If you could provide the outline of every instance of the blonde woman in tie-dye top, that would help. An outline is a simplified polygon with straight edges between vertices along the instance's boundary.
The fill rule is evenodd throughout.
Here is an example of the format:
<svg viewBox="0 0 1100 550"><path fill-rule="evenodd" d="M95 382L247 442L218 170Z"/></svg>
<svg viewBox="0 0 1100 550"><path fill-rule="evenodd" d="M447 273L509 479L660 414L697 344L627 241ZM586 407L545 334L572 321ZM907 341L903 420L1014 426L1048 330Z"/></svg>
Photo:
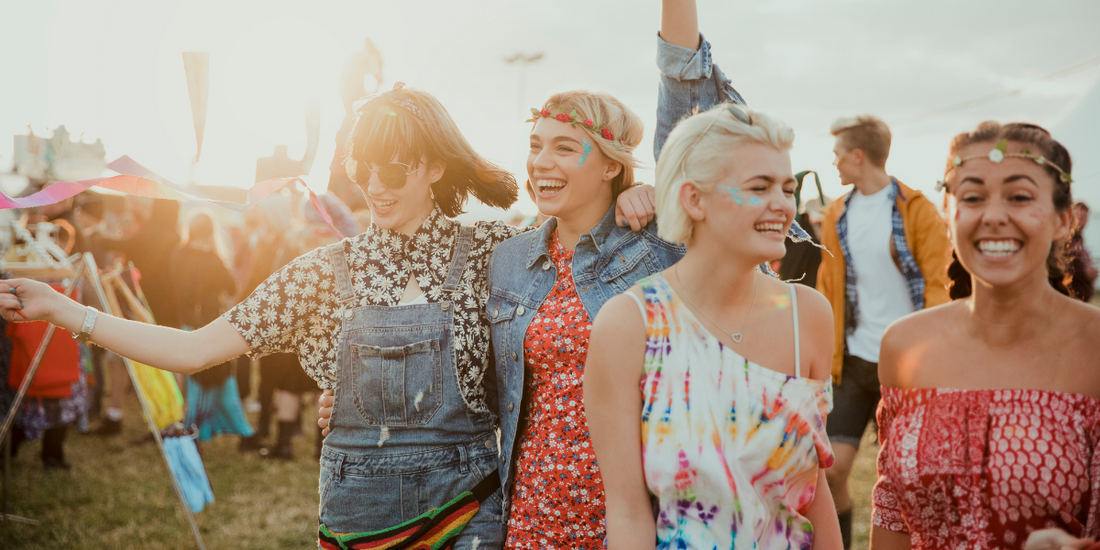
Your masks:
<svg viewBox="0 0 1100 550"><path fill-rule="evenodd" d="M728 104L683 120L671 133L657 165L657 213L661 238L687 244L687 255L672 268L643 280L626 293L609 301L594 320L584 380L584 399L591 437L603 477L607 506L607 540L609 548L777 549L842 547L837 516L821 469L831 465L832 453L824 430L825 416L831 407L830 362L832 352L831 311L825 298L810 287L785 284L755 266L784 255L784 238L795 216L794 181L789 155L794 132L766 116Z"/></svg>

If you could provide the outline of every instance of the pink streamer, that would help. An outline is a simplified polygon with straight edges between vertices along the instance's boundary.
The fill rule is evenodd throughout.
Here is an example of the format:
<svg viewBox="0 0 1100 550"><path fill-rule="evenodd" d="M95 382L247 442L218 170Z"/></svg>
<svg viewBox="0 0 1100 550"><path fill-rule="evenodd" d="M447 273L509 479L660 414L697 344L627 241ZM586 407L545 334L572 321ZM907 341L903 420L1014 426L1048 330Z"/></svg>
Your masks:
<svg viewBox="0 0 1100 550"><path fill-rule="evenodd" d="M125 155L108 164L109 168L122 174L118 176L77 181L65 181L56 183L27 197L12 198L0 191L0 209L27 208L39 207L63 201L96 186L126 194L150 198L180 201L195 200L210 203L237 211L243 211L287 186L299 182L305 186L304 181L297 177L269 179L258 183L248 190L247 199L244 204L204 197L182 189ZM312 205L332 231L341 238L349 237L337 228L315 193L306 186Z"/></svg>

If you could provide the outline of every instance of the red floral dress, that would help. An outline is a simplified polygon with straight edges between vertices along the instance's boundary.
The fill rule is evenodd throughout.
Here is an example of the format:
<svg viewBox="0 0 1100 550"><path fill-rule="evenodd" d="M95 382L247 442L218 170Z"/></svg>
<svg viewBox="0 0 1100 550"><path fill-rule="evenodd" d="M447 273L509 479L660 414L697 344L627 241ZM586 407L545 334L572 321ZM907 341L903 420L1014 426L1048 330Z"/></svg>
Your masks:
<svg viewBox="0 0 1100 550"><path fill-rule="evenodd" d="M878 527L909 534L913 549L985 549L1022 547L1031 531L1056 526L1077 537L1097 537L1100 527L1100 399L1082 395L1036 390L991 390L903 389L884 387L878 413L881 447L878 459L879 478L873 493L873 524Z"/></svg>
<svg viewBox="0 0 1100 550"><path fill-rule="evenodd" d="M537 312L525 336L526 377L529 382L526 416L518 454L506 549L588 549L603 548L605 507L602 482L590 440L583 405L582 378L591 328L591 319L578 296L571 273L573 252L562 247L555 232L550 248L550 256L557 269L557 281Z"/></svg>

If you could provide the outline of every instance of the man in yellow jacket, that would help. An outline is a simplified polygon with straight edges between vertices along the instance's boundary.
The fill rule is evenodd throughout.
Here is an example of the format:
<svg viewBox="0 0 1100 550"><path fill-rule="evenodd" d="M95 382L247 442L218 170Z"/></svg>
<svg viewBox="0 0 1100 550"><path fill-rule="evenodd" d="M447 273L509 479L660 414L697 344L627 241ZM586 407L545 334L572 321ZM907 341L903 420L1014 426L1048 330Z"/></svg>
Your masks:
<svg viewBox="0 0 1100 550"><path fill-rule="evenodd" d="M834 352L832 370L835 409L828 415L827 429L836 460L826 474L838 512L845 546L850 547L852 503L846 484L863 434L875 413L881 395L877 369L880 342L887 325L906 314L948 302L947 271L951 255L944 221L931 201L889 175L885 168L892 136L886 124L871 115L834 121L831 132L835 137L835 163L843 184L853 185L854 190L825 208L821 242L827 249L818 273L817 289L829 299L834 313Z"/></svg>

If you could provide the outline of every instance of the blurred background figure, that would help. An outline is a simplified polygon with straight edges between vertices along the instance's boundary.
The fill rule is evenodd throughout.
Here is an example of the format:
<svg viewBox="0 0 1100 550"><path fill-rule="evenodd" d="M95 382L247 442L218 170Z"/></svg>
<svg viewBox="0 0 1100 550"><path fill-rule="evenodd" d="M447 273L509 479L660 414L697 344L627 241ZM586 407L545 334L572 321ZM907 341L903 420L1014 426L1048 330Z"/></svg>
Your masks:
<svg viewBox="0 0 1100 550"><path fill-rule="evenodd" d="M201 327L214 320L227 309L227 301L237 288L217 241L218 226L213 216L206 210L198 210L191 215L183 242L172 252L170 260L171 285L174 292L180 329L191 330ZM237 434L249 438L254 432L247 420L241 403L233 362L226 362L191 376L185 376L184 392L186 401L185 426L198 426L198 441L205 441L218 434Z"/></svg>
<svg viewBox="0 0 1100 550"><path fill-rule="evenodd" d="M355 190L343 164L347 156L346 145L355 120L354 103L366 96L377 92L383 80L383 62L381 54L369 39L365 39L363 50L352 53L345 60L340 80L340 92L345 114L343 121L336 135L336 150L330 168L328 191L339 198L354 210L367 207L365 203L358 205L363 202L362 194Z"/></svg>
<svg viewBox="0 0 1100 550"><path fill-rule="evenodd" d="M779 261L778 269L772 268L779 273L781 280L795 282L812 287L816 286L818 271L821 261L822 252L814 243L821 243L821 224L824 218L822 212L822 198L814 198L802 203L796 222L809 233L814 241L794 241L789 239L785 241L786 252L783 258Z"/></svg>
<svg viewBox="0 0 1100 550"><path fill-rule="evenodd" d="M1098 271L1092 260L1084 241L1083 235L1090 214L1088 205L1080 201L1073 204L1074 226L1067 247L1070 259L1067 268L1067 275L1066 286L1074 297L1086 302L1090 302L1094 294Z"/></svg>
<svg viewBox="0 0 1100 550"><path fill-rule="evenodd" d="M174 327L178 326L176 305L170 271L170 257L180 240L177 226L180 206L178 202L167 200L154 200L150 202L128 196L126 203L128 209L122 227L125 232L121 237L106 236L99 226L91 228L88 238L91 247L104 251L111 251L121 255L127 261L133 263L140 276L134 283L142 292L157 324ZM109 402L100 425L94 432L99 435L113 435L121 433L125 393L129 386L129 377L124 365L117 355L109 354L105 356L109 371Z"/></svg>

